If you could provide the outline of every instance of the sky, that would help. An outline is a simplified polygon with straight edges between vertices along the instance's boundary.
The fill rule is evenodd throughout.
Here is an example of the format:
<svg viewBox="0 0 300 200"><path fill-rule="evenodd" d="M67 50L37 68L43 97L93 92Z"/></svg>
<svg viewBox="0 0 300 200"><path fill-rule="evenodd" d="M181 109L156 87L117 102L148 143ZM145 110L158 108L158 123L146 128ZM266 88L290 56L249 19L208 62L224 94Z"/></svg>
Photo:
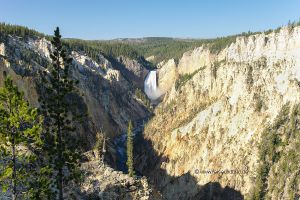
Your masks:
<svg viewBox="0 0 300 200"><path fill-rule="evenodd" d="M0 22L23 25L43 33L52 35L55 27L59 26L62 34L64 38L97 39L132 38L151 37L203 38L212 38L235 34L249 31L261 31L287 24L289 20L294 21L300 19L300 0L192 0L47 0L0 0Z"/></svg>

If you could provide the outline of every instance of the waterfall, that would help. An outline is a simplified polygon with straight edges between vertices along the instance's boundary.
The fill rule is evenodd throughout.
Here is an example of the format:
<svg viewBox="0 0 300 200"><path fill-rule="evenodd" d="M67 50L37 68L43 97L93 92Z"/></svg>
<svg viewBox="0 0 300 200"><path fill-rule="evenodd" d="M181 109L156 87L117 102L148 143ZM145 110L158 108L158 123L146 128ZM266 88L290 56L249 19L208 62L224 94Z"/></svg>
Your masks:
<svg viewBox="0 0 300 200"><path fill-rule="evenodd" d="M160 91L157 87L157 78L156 71L154 70L149 72L144 82L144 90L146 94L151 100L155 100L161 96L161 92Z"/></svg>

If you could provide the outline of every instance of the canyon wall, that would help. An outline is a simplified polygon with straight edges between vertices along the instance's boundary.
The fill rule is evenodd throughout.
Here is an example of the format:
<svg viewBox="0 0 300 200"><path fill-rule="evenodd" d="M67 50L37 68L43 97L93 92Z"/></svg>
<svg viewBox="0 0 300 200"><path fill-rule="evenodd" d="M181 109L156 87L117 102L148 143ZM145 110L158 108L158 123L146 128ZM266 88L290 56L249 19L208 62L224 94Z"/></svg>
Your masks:
<svg viewBox="0 0 300 200"><path fill-rule="evenodd" d="M92 59L82 52L70 51L73 61L73 78L80 81L78 86L79 92L78 100L80 105L78 109L83 113L89 114L83 125L78 127L78 131L83 138L83 146L88 149L92 148L95 141L95 136L96 132L103 132L108 138L112 138L126 131L128 121L143 118L149 115L149 112L144 104L134 96L134 88L143 88L143 81L148 71L142 64L135 60L124 57L109 59L99 53L96 61ZM24 92L26 97L32 106L39 107L38 100L39 94L38 90L39 80L38 70L43 70L51 63L50 56L52 45L47 39L34 36L27 38L22 38L12 35L8 35L2 34L0 38L0 85L3 85L3 71L8 72L18 86L20 90Z"/></svg>
<svg viewBox="0 0 300 200"><path fill-rule="evenodd" d="M137 162L138 170L150 177L167 199L203 199L215 197L222 199L252 199L256 198L279 199L300 198L300 176L299 169L300 165L299 144L299 122L296 114L300 100L300 28L283 27L280 31L267 34L263 33L246 37L238 37L235 42L217 54L212 53L205 47L200 47L184 54L176 68L176 74L194 74L180 84L180 76L171 84L162 101L155 110L155 115L148 123L145 128L143 146ZM293 166L289 170L281 169L282 165ZM168 72L165 76L159 79L168 81ZM284 159L290 154L294 156L289 159ZM172 80L174 75L169 75Z"/></svg>

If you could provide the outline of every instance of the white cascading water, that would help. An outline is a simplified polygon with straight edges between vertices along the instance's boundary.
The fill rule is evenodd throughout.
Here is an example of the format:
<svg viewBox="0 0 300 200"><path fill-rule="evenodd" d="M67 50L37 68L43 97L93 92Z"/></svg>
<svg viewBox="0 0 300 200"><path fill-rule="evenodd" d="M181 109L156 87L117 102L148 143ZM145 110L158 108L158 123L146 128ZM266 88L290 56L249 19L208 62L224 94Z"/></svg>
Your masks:
<svg viewBox="0 0 300 200"><path fill-rule="evenodd" d="M150 71L147 76L144 82L144 90L146 94L151 100L155 100L159 98L161 95L161 93L157 86L157 84L156 71L154 70L155 71Z"/></svg>

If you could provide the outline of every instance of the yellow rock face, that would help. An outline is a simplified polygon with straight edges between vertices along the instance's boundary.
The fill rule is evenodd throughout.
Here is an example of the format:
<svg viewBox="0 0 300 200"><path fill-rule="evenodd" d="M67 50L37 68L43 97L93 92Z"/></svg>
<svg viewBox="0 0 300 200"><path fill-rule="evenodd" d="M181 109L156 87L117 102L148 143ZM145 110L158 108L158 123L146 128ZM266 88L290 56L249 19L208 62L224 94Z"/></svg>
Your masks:
<svg viewBox="0 0 300 200"><path fill-rule="evenodd" d="M300 27L290 30L283 28L278 33L262 34L237 38L236 42L224 49L218 55L213 55L206 49L201 47L184 54L175 70L171 60L160 69L161 77L159 84L167 90L164 100L156 109L154 118L149 122L145 129L145 138L151 142L153 150L157 157L164 158L156 162L157 166L150 174L154 180L164 180L163 190L166 194L170 194L169 198L174 198L185 191L192 197L198 193L201 187L211 182L219 182L222 188L227 186L241 192L243 196L248 197L254 185L254 181L259 163L258 148L262 133L268 125L273 123L275 118L286 103L293 105L300 103ZM174 79L176 71L180 74L192 73L196 70L200 70L177 90L174 86ZM194 187L188 184L172 184L172 178L182 176L188 174L187 181L195 182ZM157 168L161 169L164 173L157 172ZM174 188L173 194L169 189ZM147 157L147 152L142 155Z"/></svg>

